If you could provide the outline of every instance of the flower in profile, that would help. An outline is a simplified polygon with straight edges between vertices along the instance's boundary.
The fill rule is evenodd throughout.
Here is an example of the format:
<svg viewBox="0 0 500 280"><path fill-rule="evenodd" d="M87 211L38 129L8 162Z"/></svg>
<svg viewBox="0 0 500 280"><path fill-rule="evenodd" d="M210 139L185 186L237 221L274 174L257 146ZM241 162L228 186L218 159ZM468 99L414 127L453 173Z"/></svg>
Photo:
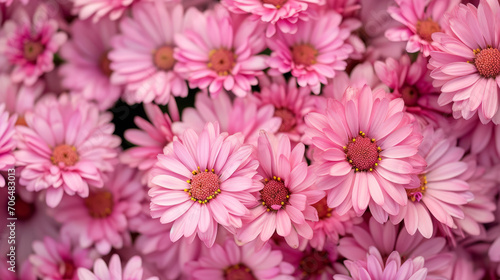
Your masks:
<svg viewBox="0 0 500 280"><path fill-rule="evenodd" d="M46 202L51 207L57 206L65 192L69 195L78 195L82 197L87 197L89 193L89 184L98 187L103 187L102 173L113 170L113 163L117 155L117 148L120 144L120 139L113 135L114 127L110 122L112 117L110 113L99 113L98 109L80 99L63 94L58 98L52 95L48 95L38 101L33 111L28 112L24 115L27 126L16 126L18 137L18 150L14 152L17 164L22 167L20 182L30 191L37 191L46 190Z"/></svg>
<svg viewBox="0 0 500 280"><path fill-rule="evenodd" d="M54 69L53 56L67 39L67 35L63 32L58 32L58 24L56 20L49 18L42 4L35 10L34 14L30 14L22 7L17 8L11 18L4 23L1 31L2 35L0 39L0 53L8 58L9 63L14 66L11 75L11 79L15 82L22 82L26 85L33 85L38 79L43 74Z"/></svg>
<svg viewBox="0 0 500 280"><path fill-rule="evenodd" d="M258 83L257 76L261 75L266 67L266 56L257 54L265 49L265 43L259 22L246 18L233 17L221 6L217 6L213 9L202 13L192 7L185 16L197 24L185 29L184 33L175 35L175 41L178 47L175 51L174 58L178 61L174 69L183 75L189 82L190 88L208 89L209 93L215 96L225 89L240 97L245 96L251 92L251 86Z"/></svg>
<svg viewBox="0 0 500 280"><path fill-rule="evenodd" d="M284 237L287 243L293 248L299 248L299 238L311 239L313 235L312 227L306 221L318 221L318 213L312 205L318 201L324 196L324 192L316 189L314 185L314 175L311 169L304 160L305 146L299 142L292 150L289 138L285 135L276 136L262 131L258 140L257 155L260 165L257 173L262 177L259 191L255 193L259 204L252 208L250 218L246 219L242 229L238 231L236 237L239 242L246 243L259 238L261 243L269 240L275 232L280 236Z"/></svg>
<svg viewBox="0 0 500 280"><path fill-rule="evenodd" d="M111 49L111 38L118 32L116 23L104 18L96 24L92 24L89 20L85 21L77 20L72 23L70 31L73 35L69 41L61 47L61 56L66 62L59 68L59 72L62 77L62 85L74 94L79 94L86 100L91 101L95 101L97 106L102 110L108 109L117 101L123 89L119 86L111 84L110 77L112 73L110 66L111 61L108 57L108 53Z"/></svg>
<svg viewBox="0 0 500 280"><path fill-rule="evenodd" d="M500 23L500 7L498 1L491 1L481 0L477 8L471 5L466 6L461 4L448 14L447 19L452 29L447 33L435 33L432 38L437 44L438 50L431 52L431 58L428 65L432 69L431 76L434 80L433 85L442 89L438 101L439 105L445 105L453 102L453 114L455 118L463 117L465 119L469 119L477 113L482 123L485 124L491 121L496 124L500 124L499 96L500 66L500 44L497 34L498 27Z"/></svg>
<svg viewBox="0 0 500 280"><path fill-rule="evenodd" d="M94 262L93 272L86 268L79 268L77 272L78 278L80 280L113 280L117 279L136 280L159 280L159 277L152 277L144 278L143 276L144 270L142 266L142 259L138 256L134 256L130 259L128 261L123 269L121 264L120 257L115 253L111 258L108 265L103 259L99 259Z"/></svg>
<svg viewBox="0 0 500 280"><path fill-rule="evenodd" d="M207 247L212 247L215 241L219 224L231 232L242 226L242 217L249 214L248 206L255 204L255 199L251 193L259 190L259 185L254 182L258 163L251 156L253 147L249 145L242 145L240 136L221 133L217 123L207 123L203 131L198 134L192 129L186 130L178 139L174 139L173 144L166 147L165 154L158 155L158 162L151 174L151 182L152 186L149 191L151 199L151 217L160 218L160 222L164 224L173 223L169 238L174 242L182 237L193 238L195 234L204 242Z"/></svg>
<svg viewBox="0 0 500 280"><path fill-rule="evenodd" d="M119 24L121 33L111 40L112 50L107 54L110 60L111 78L112 83L125 86L124 99L130 104L142 102L147 103L155 102L159 104L167 104L172 96L187 96L188 90L185 81L174 71L174 67L178 62L174 57L174 49L176 45L174 41L174 35L182 32L185 24L188 20L184 14L182 5L170 6L160 1L153 3L146 2L135 4L131 10L131 17L124 17ZM150 23L153 17L158 23Z"/></svg>
<svg viewBox="0 0 500 280"><path fill-rule="evenodd" d="M131 243L131 238L129 230L129 220L137 216L141 210L141 202L145 197L145 192L135 170L125 166L117 165L114 172L109 174L104 182L104 188L91 188L88 197L83 198L75 196L69 197L64 197L58 207L54 209L53 214L54 218L62 224L61 231L78 240L80 246L84 248L94 246L100 254L104 255L109 253L112 248L119 249Z"/></svg>
<svg viewBox="0 0 500 280"><path fill-rule="evenodd" d="M370 280L387 279L410 280L423 280L427 279L427 268L424 267L424 258L420 256L414 258L402 260L403 258L397 251L393 251L385 260L376 247L370 247L368 252L366 261L345 261L345 264L351 276L339 275L335 275L334 280Z"/></svg>
<svg viewBox="0 0 500 280"><path fill-rule="evenodd" d="M457 0L437 0L423 1L401 0L395 0L397 6L392 6L388 8L388 13L397 21L404 25L387 29L385 35L390 41L407 41L406 51L410 53L422 52L425 57L429 56L430 52L436 49L436 44L433 40L432 35L436 32L442 32L449 29L448 23L443 15L455 7L461 1Z"/></svg>
<svg viewBox="0 0 500 280"><path fill-rule="evenodd" d="M291 72L292 76L296 77L298 84L302 87L309 86L315 94L319 94L321 88L321 84L328 85L327 78L335 77L335 71L344 71L347 65L346 60L353 49L351 45L344 43L350 34L349 30L340 26L342 18L338 13L331 11L323 14L316 20L312 20L298 23L298 30L296 34L287 34L280 32L267 40L268 46L272 51L271 56L268 60L268 64L271 68L271 74L276 75L283 73Z"/></svg>
<svg viewBox="0 0 500 280"><path fill-rule="evenodd" d="M0 103L0 171L6 171L14 166L15 160L13 153L16 146L16 142L13 138L15 131L14 127L16 122L17 118L16 116L9 116L9 113L5 109L5 104ZM0 173L0 187L4 187L6 182L5 182L4 178Z"/></svg>
<svg viewBox="0 0 500 280"><path fill-rule="evenodd" d="M335 209L339 215L345 214L349 209L353 208L357 215L361 216L369 205L372 213L379 222L387 221L387 214L397 215L400 206L404 206L408 200L404 185L415 186L421 184L417 176L424 163L422 157L418 155L418 147L422 139L415 125L403 111L403 100L399 99L390 100L383 91L372 92L367 85L360 89L349 88L346 92L342 101L329 99L326 113L311 113L306 116L306 136L315 148L314 157L316 172L318 178L316 184L319 188L327 191L327 198L328 206Z"/></svg>
<svg viewBox="0 0 500 280"><path fill-rule="evenodd" d="M233 239L227 239L223 245L215 244L210 250L206 250L197 261L190 264L191 272L191 276L196 280L202 280L206 279L217 280L232 280L277 279L281 280L294 279L291 274L294 270L293 266L283 260L283 253L279 250L272 250L271 245L267 244L258 251L253 243L246 244L242 246L238 246Z"/></svg>
<svg viewBox="0 0 500 280"><path fill-rule="evenodd" d="M79 279L76 272L79 268L86 269L91 267L93 262L89 249L83 249L74 245L69 237L65 235L61 235L60 238L54 239L50 237L46 237L41 241L37 241L33 242L33 254L28 257L39 279L64 280L75 280Z"/></svg>

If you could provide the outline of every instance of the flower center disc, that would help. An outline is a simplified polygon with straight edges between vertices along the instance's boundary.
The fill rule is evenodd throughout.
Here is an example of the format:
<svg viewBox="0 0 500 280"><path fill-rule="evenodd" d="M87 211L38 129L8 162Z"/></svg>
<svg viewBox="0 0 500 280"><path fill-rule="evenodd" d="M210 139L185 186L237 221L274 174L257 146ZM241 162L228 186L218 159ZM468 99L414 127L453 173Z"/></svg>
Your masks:
<svg viewBox="0 0 500 280"><path fill-rule="evenodd" d="M15 124L17 126L28 126L26 121L24 117L22 116L18 116L18 117Z"/></svg>
<svg viewBox="0 0 500 280"><path fill-rule="evenodd" d="M23 200L20 196L16 195L15 198L15 215L18 220L25 221L29 220L30 218L34 216L36 208L34 203L29 203Z"/></svg>
<svg viewBox="0 0 500 280"><path fill-rule="evenodd" d="M422 198L426 191L427 187L427 180L425 175L419 175L419 176L421 183L419 187L417 188L409 189L405 189L407 194L408 199L409 199L413 202L417 201L420 202Z"/></svg>
<svg viewBox="0 0 500 280"><path fill-rule="evenodd" d="M212 172L201 172L194 175L191 181L191 186L190 193L192 198L199 201L203 201L212 199L217 193L219 189L220 185L219 176Z"/></svg>
<svg viewBox="0 0 500 280"><path fill-rule="evenodd" d="M173 53L174 53L173 48L172 48L168 46L163 46L159 48L154 52L153 59L154 65L159 69L164 71L168 71L172 69L175 63L175 58L174 60Z"/></svg>
<svg viewBox="0 0 500 280"><path fill-rule="evenodd" d="M40 54L44 51L44 47L42 43L38 42L28 41L24 43L23 50L23 55L26 60L30 62L36 62L37 59Z"/></svg>
<svg viewBox="0 0 500 280"><path fill-rule="evenodd" d="M292 58L295 64L309 66L316 63L316 56L318 55L318 51L310 45L308 44L298 44L300 45L296 45L292 46L291 50L292 54Z"/></svg>
<svg viewBox="0 0 500 280"><path fill-rule="evenodd" d="M289 110L285 108L281 108L275 110L274 116L279 117L283 120L279 129L279 132L288 132L292 130L296 125L296 121L295 114Z"/></svg>
<svg viewBox="0 0 500 280"><path fill-rule="evenodd" d="M111 192L107 191L99 191L92 193L90 193L88 197L84 199L84 203L87 209L90 216L94 218L105 218L111 215L114 205L113 196Z"/></svg>
<svg viewBox="0 0 500 280"><path fill-rule="evenodd" d="M367 137L360 135L351 140L345 147L345 150L347 159L356 171L372 171L378 163L379 159L379 149L374 139L370 139Z"/></svg>
<svg viewBox="0 0 500 280"><path fill-rule="evenodd" d="M407 86L403 88L401 92L402 97L406 106L416 106L418 103L419 93L417 89L411 86Z"/></svg>
<svg viewBox="0 0 500 280"><path fill-rule="evenodd" d="M79 159L78 154L75 147L64 144L55 147L53 151L52 158L51 157L53 164L64 163L66 167L67 166L73 166L78 160Z"/></svg>
<svg viewBox="0 0 500 280"><path fill-rule="evenodd" d="M105 76L110 77L112 73L112 71L110 67L111 61L108 57L108 53L110 52L105 52L100 56L99 63L99 67L101 71Z"/></svg>
<svg viewBox="0 0 500 280"><path fill-rule="evenodd" d="M282 7L288 0L262 0L262 3L265 4L269 4L273 5L278 9Z"/></svg>
<svg viewBox="0 0 500 280"><path fill-rule="evenodd" d="M237 264L227 268L224 272L225 280L258 280L253 275L250 269L248 268L244 265L240 264Z"/></svg>
<svg viewBox="0 0 500 280"><path fill-rule="evenodd" d="M60 275L62 275L62 279L73 279L74 273L76 272L76 268L73 262L71 261L64 261L64 262L60 264L59 269Z"/></svg>
<svg viewBox="0 0 500 280"><path fill-rule="evenodd" d="M326 197L325 197L313 205L312 205L317 211L318 212L318 216L320 220L331 217L333 209L328 207Z"/></svg>
<svg viewBox="0 0 500 280"><path fill-rule="evenodd" d="M233 52L223 48L218 49L210 51L209 56L209 60L208 67L218 73L218 75L228 75L231 71L235 64L235 56Z"/></svg>
<svg viewBox="0 0 500 280"><path fill-rule="evenodd" d="M305 255L300 262L300 268L303 272L303 274L308 275L320 275L326 268L330 266L330 261L328 257L328 253L324 251L320 251L312 250L309 254Z"/></svg>
<svg viewBox="0 0 500 280"><path fill-rule="evenodd" d="M285 186L283 181L278 178L280 180L271 180L266 182L263 189L260 192L262 201L262 204L268 207L268 211L273 210L277 211L284 205L288 202L290 192Z"/></svg>
<svg viewBox="0 0 500 280"><path fill-rule="evenodd" d="M422 20L417 21L416 27L417 33L421 38L429 42L432 42L432 34L436 32L440 32L442 30L441 29L438 23L429 18L428 19L421 21Z"/></svg>
<svg viewBox="0 0 500 280"><path fill-rule="evenodd" d="M476 58L474 59L474 63L480 75L487 78L494 78L500 75L500 51L495 48L488 48L481 50L476 54Z"/></svg>

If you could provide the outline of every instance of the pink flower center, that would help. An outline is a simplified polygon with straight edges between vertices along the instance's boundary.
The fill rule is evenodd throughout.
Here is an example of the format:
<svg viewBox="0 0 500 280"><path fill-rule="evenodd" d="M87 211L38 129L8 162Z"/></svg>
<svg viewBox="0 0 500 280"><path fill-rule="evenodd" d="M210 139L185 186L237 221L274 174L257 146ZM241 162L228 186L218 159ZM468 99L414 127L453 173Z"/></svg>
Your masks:
<svg viewBox="0 0 500 280"><path fill-rule="evenodd" d="M262 3L265 4L269 4L273 5L278 9L282 7L288 0L262 0Z"/></svg>
<svg viewBox="0 0 500 280"><path fill-rule="evenodd" d="M296 120L295 114L289 110L285 108L281 108L279 109L275 109L275 111L274 116L279 117L283 120L279 129L279 132L288 132L292 130L296 125L297 121Z"/></svg>
<svg viewBox="0 0 500 280"><path fill-rule="evenodd" d="M436 32L440 32L442 30L441 29L438 23L434 21L430 18L427 19L422 21L418 19L416 26L417 34L423 39L429 42L432 42L432 34Z"/></svg>
<svg viewBox="0 0 500 280"><path fill-rule="evenodd" d="M309 66L316 63L316 58L318 54L318 51L309 44L300 44L292 46L291 50L292 54L292 58L295 64L300 65Z"/></svg>
<svg viewBox="0 0 500 280"><path fill-rule="evenodd" d="M220 183L219 176L213 172L215 170L210 171L207 169L203 172L197 171L193 171L193 176L191 180L188 180L188 183L190 183L191 187L190 189L185 189L186 193L187 191L191 197L191 200L196 201L200 203L208 203L212 199L213 199L221 192L220 187Z"/></svg>
<svg viewBox="0 0 500 280"><path fill-rule="evenodd" d="M34 216L36 208L34 203L29 203L23 200L20 196L16 195L15 198L15 216L18 220L25 221L29 220L30 218Z"/></svg>
<svg viewBox="0 0 500 280"><path fill-rule="evenodd" d="M18 117L15 124L17 126L28 126L26 121L24 117L22 116L18 116Z"/></svg>
<svg viewBox="0 0 500 280"><path fill-rule="evenodd" d="M416 202L414 201L420 202L422 198L426 191L427 187L427 180L425 175L419 175L419 176L421 183L419 187L417 188L409 189L405 189L408 197L412 202Z"/></svg>
<svg viewBox="0 0 500 280"><path fill-rule="evenodd" d="M224 48L222 48L215 50L211 50L209 54L209 61L207 65L208 67L216 72L221 76L225 76L229 74L235 65L236 55L231 51Z"/></svg>
<svg viewBox="0 0 500 280"><path fill-rule="evenodd" d="M312 205L317 211L318 212L318 216L320 220L328 218L332 216L331 212L332 214L333 209L328 207L326 197L325 197L313 205Z"/></svg>
<svg viewBox="0 0 500 280"><path fill-rule="evenodd" d="M36 62L38 57L44 50L44 46L42 43L33 41L28 41L24 43L23 50L23 55L26 60L30 62Z"/></svg>
<svg viewBox="0 0 500 280"><path fill-rule="evenodd" d="M282 208L288 201L290 193L288 189L285 185L282 179L279 177L274 176L273 179L269 180L267 178L264 180L265 184L263 189L260 192L261 196L262 204L267 207L267 212L272 210L276 211Z"/></svg>
<svg viewBox="0 0 500 280"><path fill-rule="evenodd" d="M172 69L176 62L173 56L174 51L172 47L166 46L162 46L155 51L153 55L153 62L155 66L159 69L164 71L168 71Z"/></svg>
<svg viewBox="0 0 500 280"><path fill-rule="evenodd" d="M306 276L319 275L323 273L326 268L330 267L331 260L329 260L328 253L324 251L317 251L313 249L310 253L306 253L300 262L300 269L303 275ZM309 279L309 277L306 277L301 279Z"/></svg>
<svg viewBox="0 0 500 280"><path fill-rule="evenodd" d="M381 148L377 146L375 139L371 139L365 136L364 132L360 131L359 135L352 139L344 148L346 154L346 158L348 162L352 165L356 172L361 171L372 171L378 164L381 159L379 155Z"/></svg>
<svg viewBox="0 0 500 280"><path fill-rule="evenodd" d="M104 218L109 217L112 213L114 205L114 202L112 193L108 191L98 191L96 192L90 193L88 197L84 199L84 203L87 209L90 216L94 218Z"/></svg>
<svg viewBox="0 0 500 280"><path fill-rule="evenodd" d="M99 67L101 71L105 76L110 77L112 73L112 71L110 67L111 61L108 57L108 53L110 52L105 52L100 56L99 63Z"/></svg>
<svg viewBox="0 0 500 280"><path fill-rule="evenodd" d="M494 78L500 75L500 52L498 49L489 47L485 49L479 50L480 49L474 50L475 56L474 63L480 75L486 78Z"/></svg>
<svg viewBox="0 0 500 280"><path fill-rule="evenodd" d="M227 268L224 270L224 274L225 280L258 280L253 275L251 270L249 268L242 264L237 264Z"/></svg>
<svg viewBox="0 0 500 280"><path fill-rule="evenodd" d="M71 261L65 261L59 265L59 272L62 277L62 279L73 279L73 277L76 271L76 268L73 262Z"/></svg>
<svg viewBox="0 0 500 280"><path fill-rule="evenodd" d="M75 147L64 144L55 147L53 151L51 159L53 164L55 165L63 163L66 166L73 166L79 159L79 157Z"/></svg>
<svg viewBox="0 0 500 280"><path fill-rule="evenodd" d="M416 106L418 103L419 96L419 92L415 87L411 86L406 86L401 90L401 94L404 101L405 105L410 107L412 106Z"/></svg>

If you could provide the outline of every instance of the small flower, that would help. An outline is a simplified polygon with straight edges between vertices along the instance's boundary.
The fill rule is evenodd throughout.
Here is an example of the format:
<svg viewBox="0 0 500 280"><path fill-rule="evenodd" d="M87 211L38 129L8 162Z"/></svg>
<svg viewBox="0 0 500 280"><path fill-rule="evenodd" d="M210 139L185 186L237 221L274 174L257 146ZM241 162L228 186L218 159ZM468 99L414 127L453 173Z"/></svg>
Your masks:
<svg viewBox="0 0 500 280"><path fill-rule="evenodd" d="M144 270L142 266L142 259L138 256L133 256L127 263L123 269L121 264L120 257L115 253L111 258L108 265L101 259L96 260L93 267L93 273L89 269L83 268L79 268L77 272L78 278L80 280L112 280L116 279L137 280L159 280L159 277L153 277L143 278Z"/></svg>

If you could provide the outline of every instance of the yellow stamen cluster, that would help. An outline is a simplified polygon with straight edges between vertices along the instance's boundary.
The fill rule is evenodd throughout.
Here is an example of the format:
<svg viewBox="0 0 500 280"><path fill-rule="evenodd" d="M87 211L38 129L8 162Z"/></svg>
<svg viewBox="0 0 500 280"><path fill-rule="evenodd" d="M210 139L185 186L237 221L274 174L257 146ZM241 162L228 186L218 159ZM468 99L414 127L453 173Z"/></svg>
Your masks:
<svg viewBox="0 0 500 280"><path fill-rule="evenodd" d="M190 189L184 189L184 191L188 193L191 198L189 200L196 201L201 204L205 204L209 202L211 200L215 198L216 198L217 195L221 193L221 189L219 188L213 192L214 193L210 195L203 200L195 198L192 193L192 188L188 188ZM193 175L197 175L201 173L202 173L199 166L197 167L198 169L197 170L193 170L192 173ZM214 174L215 174L215 170L214 169L208 170L210 169L205 169L204 172L210 172ZM188 179L187 182L188 184L192 184L193 182L193 180L192 179Z"/></svg>

